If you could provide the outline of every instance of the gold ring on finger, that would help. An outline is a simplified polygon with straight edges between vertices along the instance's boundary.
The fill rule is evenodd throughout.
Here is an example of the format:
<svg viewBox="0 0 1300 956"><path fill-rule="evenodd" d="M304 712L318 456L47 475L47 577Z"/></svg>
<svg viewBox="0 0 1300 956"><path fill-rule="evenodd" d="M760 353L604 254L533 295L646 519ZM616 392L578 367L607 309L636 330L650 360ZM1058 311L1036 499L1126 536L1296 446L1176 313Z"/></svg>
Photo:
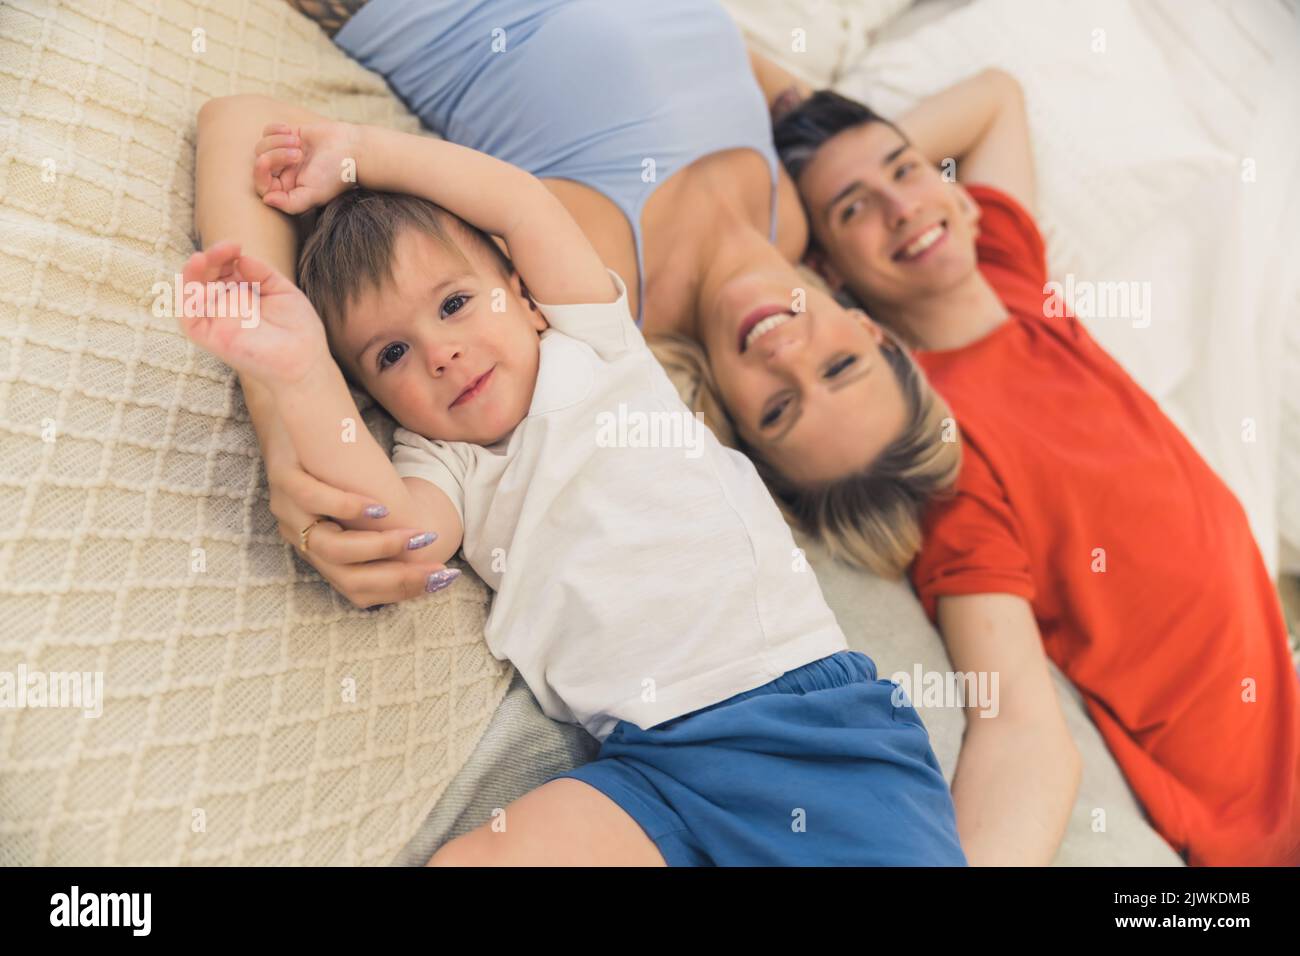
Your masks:
<svg viewBox="0 0 1300 956"><path fill-rule="evenodd" d="M311 529L318 523L325 518L319 517L299 532L300 544L301 551L305 553L308 551L308 540Z"/></svg>

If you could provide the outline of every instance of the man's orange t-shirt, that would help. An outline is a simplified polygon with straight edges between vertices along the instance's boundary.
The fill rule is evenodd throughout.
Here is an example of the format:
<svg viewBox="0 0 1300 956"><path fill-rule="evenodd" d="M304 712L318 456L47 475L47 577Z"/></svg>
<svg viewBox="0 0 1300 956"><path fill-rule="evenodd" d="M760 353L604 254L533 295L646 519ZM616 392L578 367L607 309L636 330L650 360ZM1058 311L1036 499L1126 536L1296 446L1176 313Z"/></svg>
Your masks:
<svg viewBox="0 0 1300 956"><path fill-rule="evenodd" d="M932 620L941 596L986 593L1016 594L1030 602L1048 655L1081 692L1087 709L1157 831L1193 865L1300 864L1300 680L1290 654L1279 601L1238 500L1152 400L1070 315L1047 308L1045 248L1032 217L1009 196L986 186L968 188L981 208L977 249L980 270L1012 315L987 336L959 349L916 353L931 382L949 402L963 432L964 458L955 497L929 510L922 550L911 570L912 582Z"/></svg>

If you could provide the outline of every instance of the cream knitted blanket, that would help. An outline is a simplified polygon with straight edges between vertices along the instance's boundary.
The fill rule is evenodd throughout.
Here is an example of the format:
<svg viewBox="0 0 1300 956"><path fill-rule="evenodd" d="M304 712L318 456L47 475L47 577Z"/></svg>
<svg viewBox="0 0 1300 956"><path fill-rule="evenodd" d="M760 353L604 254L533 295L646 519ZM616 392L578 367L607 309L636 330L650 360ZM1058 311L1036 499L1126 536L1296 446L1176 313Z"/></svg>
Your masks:
<svg viewBox="0 0 1300 956"><path fill-rule="evenodd" d="M0 15L0 509L0 864L352 864L388 862L410 837L478 741L513 674L481 641L488 593L471 571L444 593L371 612L354 609L278 538L242 393L230 370L189 344L168 315L154 315L154 283L171 284L194 245L192 215L196 111L210 96L253 91L293 100L337 117L416 130L418 125L380 80L350 61L312 24L275 0L81 0L73 6L6 0ZM391 441L392 423L367 400L361 408L380 441Z"/></svg>

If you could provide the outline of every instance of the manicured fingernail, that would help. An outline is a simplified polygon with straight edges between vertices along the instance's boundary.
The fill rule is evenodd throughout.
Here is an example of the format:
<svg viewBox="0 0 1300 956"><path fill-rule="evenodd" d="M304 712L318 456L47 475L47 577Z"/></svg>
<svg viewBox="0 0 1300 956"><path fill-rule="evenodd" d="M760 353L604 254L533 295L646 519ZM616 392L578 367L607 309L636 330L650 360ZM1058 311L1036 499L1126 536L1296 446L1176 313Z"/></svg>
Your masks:
<svg viewBox="0 0 1300 956"><path fill-rule="evenodd" d="M381 518L387 516L388 512L387 508L381 504L377 504L366 507L364 512L367 517L372 518Z"/></svg>
<svg viewBox="0 0 1300 956"><path fill-rule="evenodd" d="M462 573L457 569L443 569L430 574L426 583L426 591L431 593L439 591L450 585Z"/></svg>
<svg viewBox="0 0 1300 956"><path fill-rule="evenodd" d="M407 542L407 549L413 550L424 547L431 543L437 539L437 534L433 532L426 532L412 537Z"/></svg>

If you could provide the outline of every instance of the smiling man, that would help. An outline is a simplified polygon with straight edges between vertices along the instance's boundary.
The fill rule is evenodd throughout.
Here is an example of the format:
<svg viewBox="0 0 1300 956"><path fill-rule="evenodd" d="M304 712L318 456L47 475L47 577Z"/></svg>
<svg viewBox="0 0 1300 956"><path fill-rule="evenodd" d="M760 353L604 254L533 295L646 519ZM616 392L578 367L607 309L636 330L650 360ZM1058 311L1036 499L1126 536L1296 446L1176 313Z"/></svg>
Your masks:
<svg viewBox="0 0 1300 956"><path fill-rule="evenodd" d="M1007 317L1007 310L993 286L977 267L978 205L958 181L993 184L1024 207L1033 208L1034 181L1027 129L1018 85L1008 74L989 69L925 102L904 119L908 132L866 107L830 91L820 91L782 119L776 130L778 147L809 212L814 263L834 288L848 288L875 318L925 349L950 349L981 338Z"/></svg>
<svg viewBox="0 0 1300 956"><path fill-rule="evenodd" d="M1300 864L1300 693L1278 598L1238 500L1155 403L1091 337L1048 285L1043 241L1035 223L1033 166L1022 92L1010 75L988 69L924 101L895 125L854 101L825 90L802 99L775 123L777 146L807 208L813 241L810 256L831 285L913 346L916 359L958 417L965 451L955 496L929 510L911 579L959 671L1001 674L1001 711L995 719L969 721L952 787L961 839L971 864L1051 862L1073 806L1081 771L1044 662L1049 656L1080 691L1090 714L1156 829L1193 865Z"/></svg>

